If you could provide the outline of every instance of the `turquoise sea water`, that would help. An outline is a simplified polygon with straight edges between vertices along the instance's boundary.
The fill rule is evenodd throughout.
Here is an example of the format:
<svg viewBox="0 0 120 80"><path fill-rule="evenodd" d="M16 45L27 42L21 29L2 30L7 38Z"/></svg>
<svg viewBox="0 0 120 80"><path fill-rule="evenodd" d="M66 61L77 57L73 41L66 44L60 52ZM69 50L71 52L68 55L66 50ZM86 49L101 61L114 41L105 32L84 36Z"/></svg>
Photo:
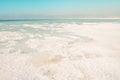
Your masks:
<svg viewBox="0 0 120 80"><path fill-rule="evenodd" d="M42 22L47 23L45 22L51 23L55 22L62 23L77 22L82 22L80 23L85 22L120 22L120 19L32 19L34 20L30 19L27 19L23 20L0 20L0 24L2 22L17 22L15 23L19 22L24 23L24 22L35 23L44 23Z"/></svg>

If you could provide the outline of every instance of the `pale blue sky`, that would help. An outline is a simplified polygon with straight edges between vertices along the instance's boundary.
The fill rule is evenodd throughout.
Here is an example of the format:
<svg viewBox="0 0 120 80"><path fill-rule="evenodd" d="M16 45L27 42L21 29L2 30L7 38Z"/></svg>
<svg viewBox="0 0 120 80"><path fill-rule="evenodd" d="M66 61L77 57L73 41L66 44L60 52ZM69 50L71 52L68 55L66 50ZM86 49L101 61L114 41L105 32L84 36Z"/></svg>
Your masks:
<svg viewBox="0 0 120 80"><path fill-rule="evenodd" d="M0 19L5 19L14 18L12 19L21 18L47 18L52 17L50 18L57 17L75 17L120 17L120 0L0 0Z"/></svg>

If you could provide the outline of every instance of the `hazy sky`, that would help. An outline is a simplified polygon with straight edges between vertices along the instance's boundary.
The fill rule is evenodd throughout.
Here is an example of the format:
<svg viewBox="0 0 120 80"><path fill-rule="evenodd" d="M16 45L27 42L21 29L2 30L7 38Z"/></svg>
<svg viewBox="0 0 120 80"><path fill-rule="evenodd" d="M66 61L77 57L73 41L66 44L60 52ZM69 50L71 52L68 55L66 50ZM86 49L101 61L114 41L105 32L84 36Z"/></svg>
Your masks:
<svg viewBox="0 0 120 80"><path fill-rule="evenodd" d="M5 19L14 18L12 19L21 18L43 18L64 17L95 17L119 17L120 19L120 0L0 0L0 19Z"/></svg>

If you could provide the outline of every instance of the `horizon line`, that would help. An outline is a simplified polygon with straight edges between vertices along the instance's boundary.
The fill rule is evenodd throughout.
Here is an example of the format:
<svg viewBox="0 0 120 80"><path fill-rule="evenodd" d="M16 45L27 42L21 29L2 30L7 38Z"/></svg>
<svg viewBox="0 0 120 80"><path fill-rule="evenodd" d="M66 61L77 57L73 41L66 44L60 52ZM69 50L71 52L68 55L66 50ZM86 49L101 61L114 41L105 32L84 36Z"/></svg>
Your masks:
<svg viewBox="0 0 120 80"><path fill-rule="evenodd" d="M36 20L49 19L120 19L120 18L22 18L24 19L20 18L15 18L17 19L0 19L1 20Z"/></svg>

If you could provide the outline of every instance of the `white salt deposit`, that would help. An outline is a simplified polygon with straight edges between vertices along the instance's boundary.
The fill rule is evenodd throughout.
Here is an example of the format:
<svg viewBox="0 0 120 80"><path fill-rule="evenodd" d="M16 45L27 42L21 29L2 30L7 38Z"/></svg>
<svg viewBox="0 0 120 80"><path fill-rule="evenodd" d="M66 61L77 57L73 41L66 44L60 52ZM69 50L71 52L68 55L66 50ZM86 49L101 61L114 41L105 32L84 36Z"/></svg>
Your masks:
<svg viewBox="0 0 120 80"><path fill-rule="evenodd" d="M93 23L95 24L87 23L82 24L74 23L50 23L52 24L47 23L45 24L23 24L23 28L19 31L0 31L0 80L120 80L120 28L120 24L118 23ZM31 32L30 33L29 28L33 28ZM38 31L42 29L44 30L44 32ZM43 28L43 26L47 26L46 25L48 26ZM19 32L22 30L24 32ZM51 25L50 28L49 28L49 25ZM36 28L38 29L36 32ZM23 29L25 28L26 30Z"/></svg>
<svg viewBox="0 0 120 80"><path fill-rule="evenodd" d="M0 41L6 41L19 40L23 38L22 33L18 32L6 31L1 31L0 34Z"/></svg>

